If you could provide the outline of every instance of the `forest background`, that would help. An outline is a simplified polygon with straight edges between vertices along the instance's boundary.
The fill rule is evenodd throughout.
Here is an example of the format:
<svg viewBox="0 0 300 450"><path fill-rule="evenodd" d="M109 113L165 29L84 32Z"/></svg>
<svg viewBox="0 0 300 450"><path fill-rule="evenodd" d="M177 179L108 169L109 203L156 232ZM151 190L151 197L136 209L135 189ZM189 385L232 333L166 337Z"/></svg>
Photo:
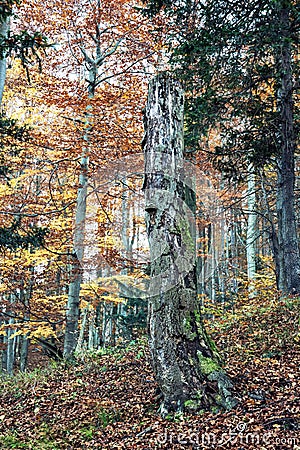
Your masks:
<svg viewBox="0 0 300 450"><path fill-rule="evenodd" d="M36 1L6 2L2 5L2 57L0 71L2 85L0 218L1 222L1 371L12 375L18 367L23 372L35 353L44 353L53 358L67 358L88 350L91 354L112 346L124 347L141 336L146 325L147 304L145 289L149 275L148 246L144 218L142 141L143 137L143 116L149 80L158 72L173 71L182 81L186 91L185 155L195 167L197 186L197 234L198 294L205 318L211 323L256 314L258 307L277 305L283 293L293 305L297 301L300 262L298 245L299 203L298 191L299 63L299 6L293 2L255 2L249 6L208 2L204 13L198 2L164 2L150 2L147 15L143 11L144 5L121 0L113 2L97 1L41 2ZM289 109L292 114L292 127L286 136L281 125ZM262 342L262 353L274 357L271 342ZM298 346L299 332L296 326L293 344ZM244 42L239 36L246 30ZM288 18L281 12L289 10Z"/></svg>

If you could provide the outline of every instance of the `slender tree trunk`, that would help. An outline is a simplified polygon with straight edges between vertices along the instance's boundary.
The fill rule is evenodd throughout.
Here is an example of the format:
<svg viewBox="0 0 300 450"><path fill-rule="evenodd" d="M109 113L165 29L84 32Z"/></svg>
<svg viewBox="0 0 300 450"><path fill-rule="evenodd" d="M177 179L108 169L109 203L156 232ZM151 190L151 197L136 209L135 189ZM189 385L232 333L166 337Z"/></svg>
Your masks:
<svg viewBox="0 0 300 450"><path fill-rule="evenodd" d="M226 276L228 273L228 260L224 258L225 254L227 250L227 229L225 219L223 212L222 210L221 212L221 218L222 216L221 223L221 258L220 276L219 274L220 280L220 290L223 308L225 308L226 296L226 280L229 278Z"/></svg>
<svg viewBox="0 0 300 450"><path fill-rule="evenodd" d="M87 145L82 150L79 179L79 186L77 194L77 199L75 219L74 240L74 245L71 266L71 281L69 285L68 298L66 317L66 325L64 345L64 357L67 358L72 356L76 348L78 337L78 325L80 313L80 292L83 274L82 271L82 263L84 252L84 243L86 216L88 180L89 150L90 133L92 126L92 106L90 103L86 109L85 132L84 139ZM95 78L97 75L97 68L95 64L90 67L88 74L89 83L88 88L88 96L91 101L94 97L95 93ZM88 57L86 53L83 54L86 62Z"/></svg>
<svg viewBox="0 0 300 450"><path fill-rule="evenodd" d="M89 314L89 319L88 338L88 350L93 350L95 347L95 311L94 309L90 309Z"/></svg>
<svg viewBox="0 0 300 450"><path fill-rule="evenodd" d="M268 240L270 244L271 253L272 253L275 265L275 269L276 283L277 289L279 289L279 276L280 272L279 251L278 234L276 228L272 208L269 201L268 194L265 184L266 179L264 174L261 174L261 185L262 198L264 207L266 214L264 218L267 224L265 228L266 230Z"/></svg>
<svg viewBox="0 0 300 450"><path fill-rule="evenodd" d="M249 296L251 297L255 295L255 287L254 283L256 271L256 250L257 228L257 215L255 210L256 206L256 185L255 174L251 165L250 165L248 169L248 190L247 194L248 206L248 219L247 228L246 245L247 267L248 283L248 288Z"/></svg>
<svg viewBox="0 0 300 450"><path fill-rule="evenodd" d="M0 61L0 106L2 105L2 101L5 83L6 78L7 62L5 55ZM8 17L1 22L0 23L0 36L3 38L7 38L9 29L10 21L10 17Z"/></svg>
<svg viewBox="0 0 300 450"><path fill-rule="evenodd" d="M163 416L173 411L177 411L217 407L231 408L235 402L230 393L231 383L220 366L220 359L215 347L206 333L202 323L197 295L196 262L194 231L195 195L190 178L184 172L183 149L183 93L180 83L171 79L167 74L161 74L151 81L145 115L145 136L143 141L145 154L145 175L144 184L147 233L149 241L151 262L151 279L149 291L149 312L148 316L149 342L153 368L163 397L160 411Z"/></svg>
<svg viewBox="0 0 300 450"><path fill-rule="evenodd" d="M85 307L81 314L81 325L77 342L76 347L76 353L80 353L83 350L84 336L85 331L87 323L89 309L88 305L87 307Z"/></svg>
<svg viewBox="0 0 300 450"><path fill-rule="evenodd" d="M73 257L72 266L72 282L70 282L67 308L66 321L66 330L64 348L64 357L71 357L75 349L78 337L79 301L80 288L82 280L82 269L81 265L83 254L83 246L86 212L86 201L88 177L88 161L90 134L92 127L92 120L93 116L92 109L92 100L86 108L86 132L84 138L87 143L87 147L83 151L81 161L81 169L77 202ZM94 51L90 51L84 47L83 43L78 45L83 56L84 64L88 71L86 80L88 83L88 96L91 101L94 97L99 81L99 68L105 63L106 59L113 55L120 45L121 40L117 40L112 48L108 51L102 53L102 23L95 23L95 32L92 38L95 43ZM96 0L95 20L101 19L101 0Z"/></svg>
<svg viewBox="0 0 300 450"><path fill-rule="evenodd" d="M210 240L211 268L211 293L210 298L213 303L215 303L216 299L216 277L217 273L216 272L216 256L215 235L215 227L213 221L211 224L211 236Z"/></svg>
<svg viewBox="0 0 300 450"><path fill-rule="evenodd" d="M7 335L6 335L2 337L2 343L3 347L2 354L1 362L2 372L6 372L7 368L7 348L8 340Z"/></svg>
<svg viewBox="0 0 300 450"><path fill-rule="evenodd" d="M233 210L231 216L230 240L230 248L231 270L231 291L232 301L234 304L238 290L238 263L237 228L237 224L236 222L237 218L237 214L235 210Z"/></svg>
<svg viewBox="0 0 300 450"><path fill-rule="evenodd" d="M28 356L29 342L28 336L27 334L22 336L20 348L20 370L21 372L25 372L27 367Z"/></svg>
<svg viewBox="0 0 300 450"><path fill-rule="evenodd" d="M67 358L71 356L74 352L77 344L78 336L79 307L80 299L79 295L82 281L82 268L81 263L83 258L84 248L84 236L85 230L86 208L87 187L88 179L88 156L84 150L81 160L81 168L79 178L79 186L78 190L75 220L74 239L74 244L71 267L71 281L69 285L67 309L66 314L66 324L64 344L64 357Z"/></svg>
<svg viewBox="0 0 300 450"><path fill-rule="evenodd" d="M130 201L128 189L126 189L126 176L122 181L124 188L122 195L122 205L121 209L122 217L121 215L122 225L121 231L122 249L122 255L124 259L121 274L127 276L130 269L128 264L130 256L132 256L132 246L130 241L128 232L130 217ZM117 309L116 328L119 335L127 334L127 330L125 330L123 319L126 315L125 300L122 304L118 304ZM119 285L120 291L120 296L126 298L126 293L125 293L122 285Z"/></svg>
<svg viewBox="0 0 300 450"><path fill-rule="evenodd" d="M25 290L23 284L20 289L19 296L20 302L24 305L26 309L24 314L23 321L24 324L30 322L30 316L28 311L30 308L30 301L32 294L34 283L34 275L35 269L33 265L29 268L31 275L29 283L28 289ZM20 371L25 372L27 367L28 357L29 343L30 345L29 333L27 333L21 336L20 335L21 340L20 345Z"/></svg>
<svg viewBox="0 0 300 450"><path fill-rule="evenodd" d="M113 305L110 301L109 303L104 302L103 307L102 331L102 339L103 347L107 347L111 345L113 332Z"/></svg>
<svg viewBox="0 0 300 450"><path fill-rule="evenodd" d="M279 76L281 84L278 90L278 105L280 136L280 156L278 162L277 197L278 234L279 254L279 263L280 267L279 278L279 289L284 293L300 294L300 257L295 212L295 198L294 194L295 176L295 165L294 161L296 148L294 125L293 98L293 79L291 47L289 36L291 26L289 16L289 2L282 1L278 3L280 45L276 47Z"/></svg>
<svg viewBox="0 0 300 450"><path fill-rule="evenodd" d="M13 374L14 365L15 357L15 337L12 337L13 334L15 330L11 327L10 326L7 330L7 350L6 369L8 374L11 375ZM9 319L9 324L12 325L15 323L14 318Z"/></svg>

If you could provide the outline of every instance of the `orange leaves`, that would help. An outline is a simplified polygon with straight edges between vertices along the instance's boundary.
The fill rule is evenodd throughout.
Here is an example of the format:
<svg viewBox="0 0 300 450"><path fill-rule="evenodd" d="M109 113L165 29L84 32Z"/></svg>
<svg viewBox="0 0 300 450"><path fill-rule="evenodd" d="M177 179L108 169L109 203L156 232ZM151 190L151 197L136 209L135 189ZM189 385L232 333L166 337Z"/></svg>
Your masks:
<svg viewBox="0 0 300 450"><path fill-rule="evenodd" d="M70 269L74 227L74 215L82 152L89 156L89 183L93 186L93 175L97 181L98 171L126 155L140 153L140 142L143 134L142 113L146 95L148 78L154 70L156 55L160 52L159 43L154 41L148 20L137 11L130 0L100 1L50 0L46 3L39 0L24 0L12 24L14 32L26 28L30 31L39 31L54 43L43 60L42 74L34 66L30 68L31 82L29 86L20 63L13 61L8 73L5 106L18 121L31 127L30 140L25 143L20 154L10 161L12 172L9 183L0 183L0 212L22 215L24 233L34 226L41 226L47 229L44 248L28 248L0 255L0 265L4 269L0 291L2 305L12 298L11 307L16 319L28 316L28 331L43 335L51 332L51 323L58 323L57 328L62 332L67 288L71 277ZM114 265L119 269L131 263L132 257L124 254L124 239L134 242L139 216L133 209L131 200L131 219L136 229L130 234L126 229L120 239L119 232L122 228L120 212L120 190L108 187L106 199L95 185L91 189L95 188L103 209L98 218L90 210L94 205L88 204L93 232L87 233L86 254L90 261L100 253L108 259L108 265ZM116 281L95 279L92 283L84 285L81 294L82 301L123 301L119 296L119 287ZM0 222L9 223L11 216L1 215ZM117 218L118 224L115 230L110 224Z"/></svg>

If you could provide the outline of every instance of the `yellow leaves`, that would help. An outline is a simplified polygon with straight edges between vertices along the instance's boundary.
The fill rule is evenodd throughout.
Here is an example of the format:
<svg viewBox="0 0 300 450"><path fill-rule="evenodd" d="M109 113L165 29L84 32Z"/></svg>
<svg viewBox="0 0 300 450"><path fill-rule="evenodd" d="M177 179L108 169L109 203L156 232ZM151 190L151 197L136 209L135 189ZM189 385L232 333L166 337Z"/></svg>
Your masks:
<svg viewBox="0 0 300 450"><path fill-rule="evenodd" d="M4 184L0 184L0 198L2 197L6 197L12 195L13 193L14 192L12 187L6 183Z"/></svg>
<svg viewBox="0 0 300 450"><path fill-rule="evenodd" d="M45 323L40 324L36 329L30 332L29 337L32 338L43 338L56 337L56 335L55 331L51 328L49 324L45 322Z"/></svg>
<svg viewBox="0 0 300 450"><path fill-rule="evenodd" d="M36 338L43 338L56 337L56 334L48 322L40 322L33 321L29 322L26 322L26 324L22 323L18 324L16 323L12 325L2 325L0 331L0 335L7 336L9 329L11 332L12 326L15 331L11 334L9 334L9 340L13 339L18 336L26 336L31 339Z"/></svg>
<svg viewBox="0 0 300 450"><path fill-rule="evenodd" d="M25 268L32 267L36 267L46 265L49 260L49 256L48 252L44 249L36 249L33 253L29 250L20 250L10 261L6 261L5 264L10 264L11 268L13 268L16 266Z"/></svg>
<svg viewBox="0 0 300 450"><path fill-rule="evenodd" d="M103 295L102 300L106 302L119 303L124 303L125 301L125 299L124 298L118 297L114 295L112 295L108 294L104 296Z"/></svg>
<svg viewBox="0 0 300 450"><path fill-rule="evenodd" d="M99 166L106 169L109 180L112 175L109 171L114 158L119 159L128 152L139 151L142 134L142 119L141 110L147 93L147 81L139 72L139 68L144 66L142 59L151 53L156 46L149 33L147 20L132 9L132 4L127 0L118 0L113 4L107 0L101 3L101 47L109 49L122 38L122 42L99 69L99 78L112 76L109 83L101 83L97 88L93 100L88 95L88 84L80 67L84 62L77 35L82 34L86 52L92 56L97 44L93 38L95 29L95 12L88 2L79 6L71 0L59 3L53 2L54 8L40 8L42 3L34 2L35 8L21 8L19 20L23 27L28 23L35 28L36 23L42 32L48 30L49 39L59 44L47 51L49 57L43 66L43 72L39 74L36 67L30 68L31 84L24 82L24 71L19 61L14 61L13 69L8 71L5 98L6 108L19 123L31 125L30 140L14 158L10 183L1 183L0 188L0 201L2 210L10 205L12 212L17 211L24 215L21 234L31 231L31 223L45 227L49 232L46 236L46 247L50 250L40 249L6 251L5 257L0 257L0 269L2 273L0 292L8 296L17 291L14 309L18 315L18 295L30 295L30 307L34 318L62 318L65 313L66 295L56 295L55 292L66 292L69 281L71 257L67 255L72 246L74 221L80 164L80 156L84 147L90 156L89 178L96 174ZM104 195L109 188L109 195L103 200L98 212L91 211L91 196L88 197L87 218L92 213L92 232L86 227L86 248L93 248L111 262L122 259L121 219L120 212L120 196L124 187L108 186L104 177ZM110 279L82 285L81 296L81 305L101 301L123 302L119 295L120 288L116 280ZM29 322L31 336L46 335L52 331L48 326ZM125 284L136 285L136 280L128 279ZM127 67L132 68L132 72L122 73ZM134 189L134 185L128 179L128 187ZM64 35L64 29L68 29L68 36ZM132 57L137 62L133 68ZM22 332L20 326L15 333ZM152 57L147 64L152 65Z"/></svg>
<svg viewBox="0 0 300 450"><path fill-rule="evenodd" d="M98 211L97 216L97 221L100 223L107 223L108 221L112 222L113 220L113 216L112 211L105 211L101 209L101 210Z"/></svg>
<svg viewBox="0 0 300 450"><path fill-rule="evenodd" d="M80 293L81 301L81 307L84 308L88 306L92 302L96 300L101 301L117 303L124 303L125 299L119 295L120 293L120 283L124 284L122 285L132 286L143 291L145 287L143 283L144 278L137 280L135 276L129 276L122 275L118 276L113 276L105 278L100 278L94 282L82 284Z"/></svg>
<svg viewBox="0 0 300 450"><path fill-rule="evenodd" d="M81 310L86 310L86 309L88 310L92 308L91 302L81 298L80 307ZM81 291L82 293L82 290Z"/></svg>
<svg viewBox="0 0 300 450"><path fill-rule="evenodd" d="M13 339L18 336L26 336L30 339L39 338L43 338L56 337L56 333L49 324L48 322L39 322L33 321L31 322L26 322L26 325L22 324L13 324L15 331L9 335L9 339ZM0 335L7 336L7 331L12 328L7 325L0 331Z"/></svg>
<svg viewBox="0 0 300 450"><path fill-rule="evenodd" d="M43 307L47 309L50 308L54 308L54 305L56 309L64 309L66 303L68 298L67 294L62 294L60 295L47 295L49 296L43 295L34 297L34 300L36 304L40 303Z"/></svg>
<svg viewBox="0 0 300 450"><path fill-rule="evenodd" d="M63 231L72 227L72 219L61 216L60 216L51 220L51 222L49 228L54 231Z"/></svg>
<svg viewBox="0 0 300 450"><path fill-rule="evenodd" d="M115 237L111 235L108 234L103 237L99 237L98 240L99 245L100 247L104 247L106 249L120 249L121 247L121 245L120 240L118 243L118 239Z"/></svg>
<svg viewBox="0 0 300 450"><path fill-rule="evenodd" d="M0 199L7 200L7 197L14 195L18 198L17 199L20 203L20 198L23 194L28 195L28 188L34 181L38 175L38 169L32 168L22 168L24 161L20 155L17 157L11 157L8 163L10 169L16 168L16 171L22 169L22 173L18 174L18 173L15 174L16 176L8 181L0 184ZM12 203L12 201L9 202Z"/></svg>
<svg viewBox="0 0 300 450"><path fill-rule="evenodd" d="M8 288L8 285L7 284L2 282L1 284L0 282L0 293L6 292Z"/></svg>
<svg viewBox="0 0 300 450"><path fill-rule="evenodd" d="M80 294L82 297L99 298L107 290L105 286L102 286L96 283L96 282L93 282L89 283L85 283L81 285L81 289Z"/></svg>

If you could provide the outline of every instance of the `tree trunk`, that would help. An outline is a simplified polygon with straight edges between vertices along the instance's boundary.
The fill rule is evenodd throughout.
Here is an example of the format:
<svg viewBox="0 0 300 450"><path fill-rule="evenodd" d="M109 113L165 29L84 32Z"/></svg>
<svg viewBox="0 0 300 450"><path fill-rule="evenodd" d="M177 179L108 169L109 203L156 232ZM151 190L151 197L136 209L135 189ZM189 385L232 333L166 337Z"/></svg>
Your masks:
<svg viewBox="0 0 300 450"><path fill-rule="evenodd" d="M112 302L104 302L103 307L102 331L102 339L103 347L107 347L111 345L113 340L113 308L114 306Z"/></svg>
<svg viewBox="0 0 300 450"><path fill-rule="evenodd" d="M76 353L81 353L83 349L84 340L84 336L87 323L89 308L87 305L81 313L81 324L78 338L76 346Z"/></svg>
<svg viewBox="0 0 300 450"><path fill-rule="evenodd" d="M27 367L28 355L29 343L28 334L22 336L20 348L20 370L21 372L25 372Z"/></svg>
<svg viewBox="0 0 300 450"><path fill-rule="evenodd" d="M88 350L93 350L95 347L95 310L91 308L89 312L89 317L88 340Z"/></svg>
<svg viewBox="0 0 300 450"><path fill-rule="evenodd" d="M288 2L279 2L279 25L280 45L276 47L279 73L279 78L281 83L278 89L278 104L279 124L280 134L279 138L280 146L280 156L278 162L277 193L278 240L279 248L279 289L284 293L290 293L295 294L300 293L300 257L295 214L295 199L294 195L295 173L294 160L296 148L294 125L293 98L293 79L290 37L289 35L291 27L290 23Z"/></svg>
<svg viewBox="0 0 300 450"><path fill-rule="evenodd" d="M270 244L270 248L273 256L275 266L275 270L276 282L277 289L279 289L279 276L280 272L279 251L278 234L276 228L272 208L269 201L268 190L267 192L265 184L266 182L266 177L262 172L260 177L261 183L261 187L262 197L264 208L266 212L264 218L266 221L266 225L265 227L268 240Z"/></svg>
<svg viewBox="0 0 300 450"><path fill-rule="evenodd" d="M248 287L249 297L255 296L255 288L256 262L256 251L257 229L257 216L255 208L256 208L256 184L255 173L251 164L248 169L248 187L247 191L248 211L248 219L247 228L246 245L247 267L248 283Z"/></svg>
<svg viewBox="0 0 300 450"><path fill-rule="evenodd" d="M215 229L213 221L211 224L210 250L211 258L211 289L210 298L213 303L215 303L216 299L216 258L215 249L216 251L215 244Z"/></svg>
<svg viewBox="0 0 300 450"><path fill-rule="evenodd" d="M160 411L163 417L173 411L194 410L213 407L222 408L230 408L236 403L230 394L231 383L220 366L220 360L217 350L205 331L201 318L196 285L196 259L194 230L195 196L190 174L184 173L183 146L183 93L180 83L172 79L167 74L161 74L151 81L145 115L145 136L143 141L145 154L145 177L144 181L146 221L150 249L151 267L151 278L149 292L149 309L148 316L149 344L153 367L163 398Z"/></svg>
<svg viewBox="0 0 300 450"><path fill-rule="evenodd" d="M3 336L2 337L2 349L1 364L2 372L6 372L7 370L7 345L8 343L7 334Z"/></svg>
<svg viewBox="0 0 300 450"><path fill-rule="evenodd" d="M90 133L92 126L93 119L92 108L92 102L86 108L85 130L84 139L86 146L82 150L79 179L79 186L77 194L77 199L75 219L74 240L74 245L71 266L71 281L69 285L68 298L66 317L66 327L64 345L64 357L67 358L72 356L76 348L79 332L78 327L80 312L80 292L83 275L82 263L84 252L84 243L86 219L88 180L89 152ZM88 97L90 101L94 98L95 78L97 75L97 67L93 64L88 71ZM84 53L85 62L89 56Z"/></svg>
<svg viewBox="0 0 300 450"><path fill-rule="evenodd" d="M6 366L6 370L9 375L12 375L13 373L15 357L15 337L12 337L14 332L15 331L13 327L9 327L7 330L7 353ZM9 325L13 325L15 321L13 317L9 321Z"/></svg>
<svg viewBox="0 0 300 450"><path fill-rule="evenodd" d="M88 177L87 175L88 167L88 157L86 154L86 150L84 150L81 160L81 169L79 177L79 187L77 197L74 237L74 247L72 256L71 273L71 281L69 285L67 309L66 314L66 324L64 344L64 357L67 358L71 356L74 352L77 344L78 336L79 307L80 299L79 295L82 281L82 268L81 263L83 258L84 248L85 218L86 220L86 204Z"/></svg>
<svg viewBox="0 0 300 450"><path fill-rule="evenodd" d="M2 101L5 83L6 77L7 64L7 60L5 56L0 60L0 106L2 105ZM7 17L1 21L0 24L0 37L5 39L8 35L9 28L10 22L10 17Z"/></svg>

